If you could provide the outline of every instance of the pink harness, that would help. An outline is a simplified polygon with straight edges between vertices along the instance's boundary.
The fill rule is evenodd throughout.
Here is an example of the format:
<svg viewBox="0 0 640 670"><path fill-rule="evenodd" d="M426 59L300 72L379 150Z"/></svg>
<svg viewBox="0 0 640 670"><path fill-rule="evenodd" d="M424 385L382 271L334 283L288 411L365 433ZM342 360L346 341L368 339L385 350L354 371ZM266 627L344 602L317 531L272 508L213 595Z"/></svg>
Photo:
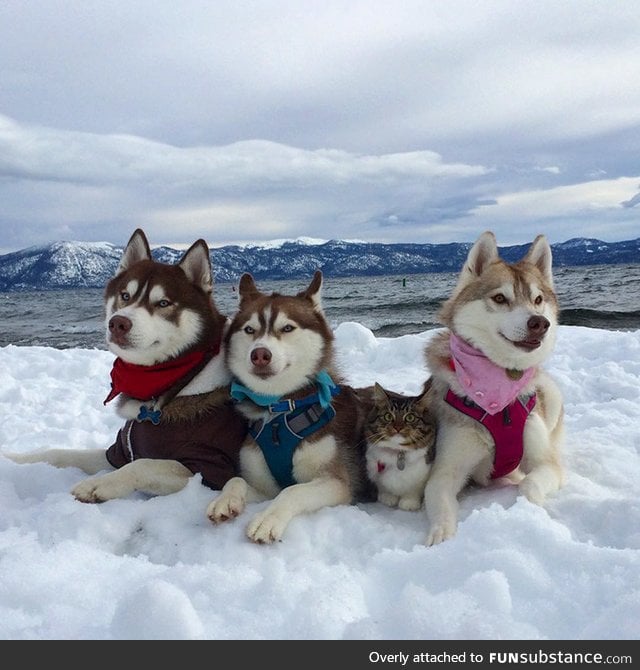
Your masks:
<svg viewBox="0 0 640 670"><path fill-rule="evenodd" d="M480 351L451 332L450 341L451 360L449 365L467 394L463 398L448 390L444 400L454 408L479 422L490 432L495 444L494 466L491 477L495 479L507 475L517 467L522 459L524 444L523 438L525 422L536 403L536 393L523 400L518 397L523 388L529 383L535 374L534 367L523 370L506 370L496 365Z"/></svg>
<svg viewBox="0 0 640 670"><path fill-rule="evenodd" d="M526 402L517 399L497 414L492 415L481 408L467 398L461 398L449 390L445 398L446 402L459 411L476 420L489 430L495 444L494 464L491 476L494 479L505 476L517 468L522 458L524 445L523 436L525 423L536 402L536 394L531 395Z"/></svg>

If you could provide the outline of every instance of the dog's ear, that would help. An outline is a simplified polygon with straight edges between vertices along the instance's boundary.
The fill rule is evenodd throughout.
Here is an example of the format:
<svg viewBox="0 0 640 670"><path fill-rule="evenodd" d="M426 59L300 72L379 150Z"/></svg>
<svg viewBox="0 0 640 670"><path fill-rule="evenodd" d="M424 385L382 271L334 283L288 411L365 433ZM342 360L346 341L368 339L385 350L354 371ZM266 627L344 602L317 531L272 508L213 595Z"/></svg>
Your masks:
<svg viewBox="0 0 640 670"><path fill-rule="evenodd" d="M151 250L145 234L142 229L136 229L129 240L124 250L115 274L119 274L133 265L133 264L142 260L151 260Z"/></svg>
<svg viewBox="0 0 640 670"><path fill-rule="evenodd" d="M551 287L553 286L552 263L552 252L549 243L544 235L538 235L534 240L523 260L537 267L545 279Z"/></svg>
<svg viewBox="0 0 640 670"><path fill-rule="evenodd" d="M239 299L241 305L246 302L251 301L261 295L260 291L258 290L254 280L250 273L244 273L241 277L239 283Z"/></svg>
<svg viewBox="0 0 640 670"><path fill-rule="evenodd" d="M321 292L323 281L323 276L320 270L317 269L310 284L306 290L298 293L298 296L310 300L313 304L315 310L320 312L322 311Z"/></svg>
<svg viewBox="0 0 640 670"><path fill-rule="evenodd" d="M470 250L459 277L455 292L456 294L469 283L478 278L491 263L499 259L499 257L496 240L494 233L490 231L485 231L477 240Z"/></svg>
<svg viewBox="0 0 640 670"><path fill-rule="evenodd" d="M190 282L198 286L207 293L211 293L213 289L213 279L209 248L207 244L203 239L199 239L185 252L178 265L182 268Z"/></svg>

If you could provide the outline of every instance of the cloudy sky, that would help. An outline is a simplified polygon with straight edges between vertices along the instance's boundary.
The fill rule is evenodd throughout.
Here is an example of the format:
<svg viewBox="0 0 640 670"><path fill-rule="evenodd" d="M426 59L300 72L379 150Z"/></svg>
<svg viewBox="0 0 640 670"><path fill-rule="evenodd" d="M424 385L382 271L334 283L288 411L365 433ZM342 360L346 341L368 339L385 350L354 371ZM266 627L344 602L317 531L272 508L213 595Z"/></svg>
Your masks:
<svg viewBox="0 0 640 670"><path fill-rule="evenodd" d="M202 236L211 246L304 237L397 242L473 241L484 229L494 229L500 244L525 243L542 231L554 243L580 235L613 241L640 237L640 13L637 0L321 0L1 0L0 5L0 254L56 240L107 241L123 245L136 227L144 228L153 244L188 244Z"/></svg>

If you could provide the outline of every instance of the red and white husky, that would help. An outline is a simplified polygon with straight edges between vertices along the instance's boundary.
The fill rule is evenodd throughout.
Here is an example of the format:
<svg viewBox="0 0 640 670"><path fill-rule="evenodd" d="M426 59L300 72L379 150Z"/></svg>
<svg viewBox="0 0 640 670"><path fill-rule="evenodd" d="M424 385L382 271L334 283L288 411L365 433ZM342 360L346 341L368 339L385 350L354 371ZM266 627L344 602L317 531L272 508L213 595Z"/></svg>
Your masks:
<svg viewBox="0 0 640 670"><path fill-rule="evenodd" d="M212 299L213 282L208 246L204 240L195 241L175 266L153 261L145 233L138 228L129 240L115 274L104 290L106 339L109 350L117 356L111 374L111 389L104 404L117 397L117 412L126 422L109 449L55 449L8 456L19 463L45 462L58 467L76 467L91 475L107 472L81 481L71 493L82 502L101 502L140 491L153 495L166 495L180 490L196 472L210 488L219 489L236 473L238 451L246 433L246 424L230 405L228 393L230 378L224 359L223 336L227 321L218 311Z"/></svg>
<svg viewBox="0 0 640 670"><path fill-rule="evenodd" d="M360 399L352 388L343 384L334 363L333 336L321 307L322 274L317 271L307 289L293 296L260 293L250 274L242 275L239 286L240 306L228 330L226 354L229 368L234 377L230 393L238 402L237 408L249 420L249 434L240 451L240 477L232 478L207 508L207 515L216 524L242 514L247 503L273 499L269 505L250 520L246 533L256 543L270 543L280 540L292 517L324 507L351 503L362 495L367 486L362 432L364 413Z"/></svg>
<svg viewBox="0 0 640 670"><path fill-rule="evenodd" d="M494 234L488 231L480 236L470 251L453 294L442 306L440 317L447 330L435 336L426 347L426 360L431 376L428 394L429 404L438 421L436 456L425 489L425 505L430 527L426 543L432 546L456 534L458 511L457 496L470 480L485 486L493 479L507 477L519 484L520 491L532 502L542 504L547 496L558 490L563 481L560 450L563 430L563 402L559 388L541 367L553 351L557 329L558 305L553 285L551 248L543 236L536 237L523 259L513 265L500 260Z"/></svg>

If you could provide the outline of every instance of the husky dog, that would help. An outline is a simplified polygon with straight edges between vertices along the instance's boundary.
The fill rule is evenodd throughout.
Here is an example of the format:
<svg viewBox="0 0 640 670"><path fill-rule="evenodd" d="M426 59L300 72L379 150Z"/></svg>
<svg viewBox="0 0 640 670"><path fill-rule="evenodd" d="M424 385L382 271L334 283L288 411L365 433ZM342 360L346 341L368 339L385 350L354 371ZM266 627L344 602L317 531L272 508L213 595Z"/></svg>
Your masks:
<svg viewBox="0 0 640 670"><path fill-rule="evenodd" d="M563 485L563 472L560 453L563 430L563 401L558 387L540 367L553 351L557 328L558 304L553 285L551 248L544 236L538 234L523 259L513 265L500 259L494 234L488 230L482 234L470 250L453 294L442 306L439 319L448 328L433 338L425 348L426 363L431 373L429 395L430 408L437 415L438 425L435 460L425 487L425 505L430 525L426 545L435 545L456 534L458 510L457 496L470 480L485 486L493 479L508 477L530 501L539 504Z"/></svg>
<svg viewBox="0 0 640 670"><path fill-rule="evenodd" d="M237 457L246 432L246 423L230 404L229 391L230 375L226 367L222 346L227 319L219 313L212 299L212 276L208 245L201 238L187 250L177 265L163 264L152 259L149 244L143 230L137 229L128 242L116 272L105 288L106 338L108 349L117 356L111 374L111 390L105 400L105 404L117 397L117 412L126 422L109 449L52 449L39 452L7 455L18 463L44 462L59 467L76 467L93 476L107 469L113 471L81 481L71 492L77 500L94 503L124 497L136 491L154 495L165 495L181 490L195 473L200 474L205 485L218 490L237 472Z"/></svg>
<svg viewBox="0 0 640 670"><path fill-rule="evenodd" d="M246 533L253 542L268 544L280 540L290 520L297 515L324 507L352 503L361 497L367 487L362 431L364 411L355 390L343 384L334 363L333 336L321 306L322 273L317 271L307 289L294 296L260 293L250 274L244 274L239 283L239 307L226 336L226 357L232 376L231 395L238 401L237 408L249 421L249 434L240 451L240 477L232 478L207 508L207 517L216 524L242 514L248 502L273 501L249 522Z"/></svg>

